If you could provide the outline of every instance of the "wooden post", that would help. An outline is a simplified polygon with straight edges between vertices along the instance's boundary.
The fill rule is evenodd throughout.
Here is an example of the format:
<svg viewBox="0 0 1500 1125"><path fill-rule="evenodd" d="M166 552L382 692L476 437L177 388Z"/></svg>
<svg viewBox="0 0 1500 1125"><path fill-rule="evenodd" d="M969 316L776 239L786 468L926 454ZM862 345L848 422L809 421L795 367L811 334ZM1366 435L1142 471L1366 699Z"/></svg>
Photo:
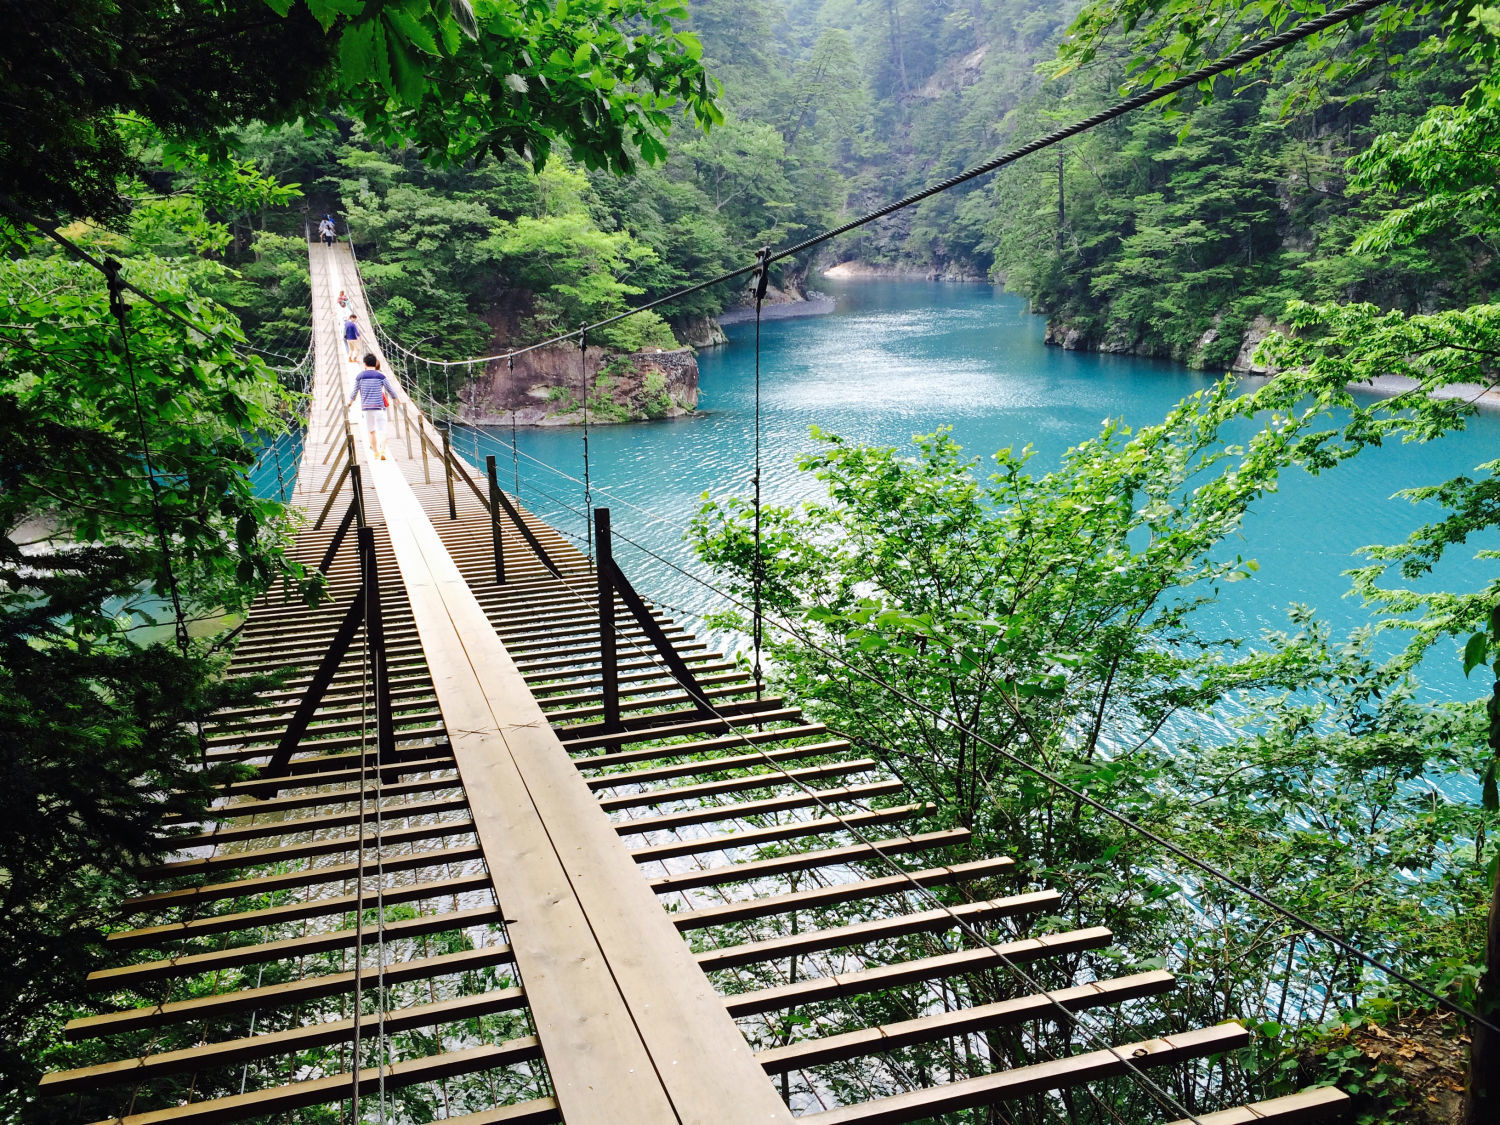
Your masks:
<svg viewBox="0 0 1500 1125"><path fill-rule="evenodd" d="M419 444L422 454L424 477L424 483L431 484L431 480L426 436L421 428L423 423L420 414L417 419Z"/></svg>
<svg viewBox="0 0 1500 1125"><path fill-rule="evenodd" d="M453 455L451 445L451 425L442 428L443 446L443 455L450 520L456 519L456 505L453 476Z"/></svg>
<svg viewBox="0 0 1500 1125"><path fill-rule="evenodd" d="M610 513L608 508L595 508L593 513L600 639L601 669L604 714L603 721L606 730L617 730L620 724L618 688L618 671L614 622L614 588ZM490 462L493 480L493 457Z"/></svg>
<svg viewBox="0 0 1500 1125"><path fill-rule="evenodd" d="M364 526L358 531L363 584L366 594L366 640L374 674L375 701L377 716L377 740L378 760L382 767L391 765L395 758L393 713L391 705L377 562L373 528ZM394 777L387 775L385 780L394 781Z"/></svg>
<svg viewBox="0 0 1500 1125"><path fill-rule="evenodd" d="M409 402L404 405L404 409L399 411L402 417L403 427L408 461L413 458L412 442L412 427L410 413L410 404Z"/></svg>
<svg viewBox="0 0 1500 1125"><path fill-rule="evenodd" d="M489 492L489 508L495 569L495 580L498 585L506 582L505 569L504 547L499 514L500 507L498 497L499 489L497 481L496 459L492 454L486 458Z"/></svg>

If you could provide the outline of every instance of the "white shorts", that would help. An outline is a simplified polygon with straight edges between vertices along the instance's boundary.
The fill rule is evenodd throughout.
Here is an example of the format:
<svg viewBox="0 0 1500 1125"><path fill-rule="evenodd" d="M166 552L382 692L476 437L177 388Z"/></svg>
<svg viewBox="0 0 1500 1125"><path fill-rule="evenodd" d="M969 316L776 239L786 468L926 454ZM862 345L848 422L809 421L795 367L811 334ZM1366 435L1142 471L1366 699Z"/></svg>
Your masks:
<svg viewBox="0 0 1500 1125"><path fill-rule="evenodd" d="M384 434L387 428L387 411L381 408L363 410L366 430Z"/></svg>

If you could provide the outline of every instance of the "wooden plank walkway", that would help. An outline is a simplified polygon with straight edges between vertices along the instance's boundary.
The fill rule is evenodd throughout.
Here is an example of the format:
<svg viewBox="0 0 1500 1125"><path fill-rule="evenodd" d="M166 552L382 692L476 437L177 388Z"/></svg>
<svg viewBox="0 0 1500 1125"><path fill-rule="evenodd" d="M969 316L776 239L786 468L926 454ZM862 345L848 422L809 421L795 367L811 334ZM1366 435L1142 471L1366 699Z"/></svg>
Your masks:
<svg viewBox="0 0 1500 1125"><path fill-rule="evenodd" d="M363 645L354 644L284 770L228 785L216 821L157 872L110 943L124 958L93 973L106 1003L70 1025L70 1035L109 1044L106 1059L49 1075L43 1090L77 1098L80 1119L143 1123L264 1119L349 1099L426 1083L448 1121L618 1123L918 1120L1122 1079L1121 1052L1141 1067L1188 1066L1246 1043L1234 1023L1055 1058L1033 1057L1019 1031L1069 1012L1146 1001L1173 988L1172 975L1158 970L1076 982L1086 954L1112 940L1102 927L1031 936L1026 920L1057 908L1056 892L1016 886L1010 858L967 855L970 832L937 824L883 767L779 699L763 698L745 672L648 607L709 701L695 705L623 603L614 603L612 634L619 651L620 724L605 725L598 583L591 563L568 538L520 509L528 528L558 567L554 575L512 531L505 532L506 583L497 583L480 467L457 456L451 495L438 432L402 394L384 460L373 458L347 401L357 367L344 360L339 290L368 326L362 288L347 247L309 248L317 355L315 391L293 502L309 515L296 549L311 566L322 558L347 504L350 427L378 567L396 732L396 762L375 770ZM209 743L212 758L266 765L360 584L352 534L329 570L331 602L314 610L268 601L256 609L236 650L230 674L283 673L258 706L219 716ZM1203 1122L1324 1120L1347 1107L1335 1090L1198 1115ZM391 1035L433 1029L426 1050L376 1066L369 1045L382 1017ZM354 1036L354 990L364 993L363 1050L330 1071L298 1062ZM914 1082L904 1059L961 1058L947 1081ZM375 886L406 915L358 925L359 887L369 908ZM1033 990L1006 974L1018 962L1065 986ZM849 1031L855 998L880 1017ZM382 934L379 965L368 948Z"/></svg>

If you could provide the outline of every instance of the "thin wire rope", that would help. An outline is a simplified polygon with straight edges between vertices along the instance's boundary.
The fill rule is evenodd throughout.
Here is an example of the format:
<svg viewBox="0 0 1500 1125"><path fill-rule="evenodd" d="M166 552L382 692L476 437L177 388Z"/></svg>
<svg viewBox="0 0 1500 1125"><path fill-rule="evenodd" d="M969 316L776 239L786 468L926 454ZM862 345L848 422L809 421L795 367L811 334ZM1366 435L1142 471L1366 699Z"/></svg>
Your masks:
<svg viewBox="0 0 1500 1125"><path fill-rule="evenodd" d="M1309 920L1240 881L1209 862L1198 857L1037 766L999 746L977 732L906 693L875 674L822 647L784 619L768 614L765 619L809 648L959 732L971 738L1107 816L1128 829L1146 837L1199 870L1256 901L1364 963L1415 990L1446 1009L1500 1033L1500 1027L1461 1004L1444 997L1377 958L1359 949L1345 938ZM752 612L751 606L643 545L615 531L615 535L680 574L701 585L742 610ZM1012 700L1006 699L1007 706L1017 714ZM986 790L993 796L993 790L986 781Z"/></svg>
<svg viewBox="0 0 1500 1125"><path fill-rule="evenodd" d="M763 697L762 642L763 638L762 601L764 567L762 548L762 461L761 342L762 305L768 281L768 247L759 252L759 269L755 291L754 373L754 446L753 493L754 544L755 558L752 575L754 608L752 622L753 670L757 701Z"/></svg>
<svg viewBox="0 0 1500 1125"><path fill-rule="evenodd" d="M871 839L832 806L814 789L736 727L732 720L705 698L697 704L724 723L729 735L740 740L749 752L802 791L830 818L834 820L894 874L911 884L913 891L949 916L950 920L974 940L984 945L1003 966L1060 1014L1070 1025L1111 1055L1164 1107L1196 1125L1203 1125L1200 1119L1162 1088L1076 1013L1066 1007L977 928L892 859ZM677 676L655 650L643 647L637 638L623 633L611 622L618 638L675 681ZM589 602L566 581L560 587L587 609ZM855 807L872 811L855 801L849 800Z"/></svg>
<svg viewBox="0 0 1500 1125"><path fill-rule="evenodd" d="M351 1125L362 1125L363 1118L360 1106L363 981L364 911L365 893L365 854L367 815L369 650L368 639L369 611L367 563L361 550L360 555L361 586L366 590L364 621L365 635L361 655L359 806L359 821L356 884L356 903L352 1029L352 1066Z"/></svg>
<svg viewBox="0 0 1500 1125"><path fill-rule="evenodd" d="M591 562L595 556L592 521L592 494L590 486L589 427L589 389L587 367L587 329L583 328L578 332L579 340L580 371L582 398L582 414L583 422L582 435L585 538L587 542L587 556Z"/></svg>
<svg viewBox="0 0 1500 1125"><path fill-rule="evenodd" d="M1092 129L1201 84L1387 4L1391 0L1357 0L1242 49L1158 87L1143 92L1011 150L999 156L843 224L769 254L767 265L784 260L1008 165ZM682 288L586 326L584 330L593 332L716 285L752 274L758 265L747 265ZM432 360L445 366L467 366L519 355L571 339L578 329L524 347L492 355L452 361Z"/></svg>

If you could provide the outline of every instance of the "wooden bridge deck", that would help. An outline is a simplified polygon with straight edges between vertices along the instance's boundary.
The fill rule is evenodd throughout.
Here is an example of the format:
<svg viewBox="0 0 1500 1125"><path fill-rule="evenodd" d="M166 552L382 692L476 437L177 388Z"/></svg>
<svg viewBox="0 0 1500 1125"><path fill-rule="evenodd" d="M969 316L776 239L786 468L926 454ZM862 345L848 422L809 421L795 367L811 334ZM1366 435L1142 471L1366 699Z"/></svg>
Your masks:
<svg viewBox="0 0 1500 1125"><path fill-rule="evenodd" d="M1074 980L1082 954L1110 943L1101 927L1029 936L1026 920L1059 904L1054 891L1017 889L1011 859L969 855L967 830L932 827L891 772L779 699L759 697L745 672L651 610L714 703L695 708L623 604L614 604L622 721L604 724L597 580L590 562L553 528L525 516L561 576L510 536L504 584L496 583L479 467L460 463L452 518L438 432L404 401L382 462L356 431L366 516L373 532L396 733L396 762L377 770L364 645L352 646L283 775L248 777L227 787L215 822L188 839L109 940L121 959L94 972L101 1009L68 1025L70 1038L98 1042L97 1061L47 1076L43 1091L75 1097L80 1122L343 1121L358 1066L362 1096L422 1084L432 1087L430 1117L464 1122L669 1123L919 1121L1119 1077L1125 1056L1142 1069L1225 1053L1249 1041L1235 1023L1056 1058L1010 1061L1028 1026L1071 1010L1141 1003L1174 987L1171 974L1154 970L1031 992L1005 977L1007 963L1024 963L1048 979ZM352 535L329 569L331 601L316 609L268 600L250 619L234 653L231 675L285 674L254 708L217 717L208 745L215 760L267 764L361 581ZM296 550L311 565L323 556L350 492L327 502L345 445L346 401L356 366L345 363L335 296L343 288L367 324L359 280L345 248L311 248L318 378L293 503L327 522L300 534ZM1322 1120L1342 1110L1343 1095L1327 1090L1199 1116L1205 1122ZM951 1082L912 1081L902 1051L980 1059ZM890 1020L834 1033L826 1025L851 997L883 996ZM837 1067L873 1058L888 1079L857 1094ZM382 1021L400 1048L381 1068L373 1051ZM350 1058L356 988L363 997L361 1060ZM958 918L989 935L983 943L964 936ZM370 914L380 887L385 925Z"/></svg>

